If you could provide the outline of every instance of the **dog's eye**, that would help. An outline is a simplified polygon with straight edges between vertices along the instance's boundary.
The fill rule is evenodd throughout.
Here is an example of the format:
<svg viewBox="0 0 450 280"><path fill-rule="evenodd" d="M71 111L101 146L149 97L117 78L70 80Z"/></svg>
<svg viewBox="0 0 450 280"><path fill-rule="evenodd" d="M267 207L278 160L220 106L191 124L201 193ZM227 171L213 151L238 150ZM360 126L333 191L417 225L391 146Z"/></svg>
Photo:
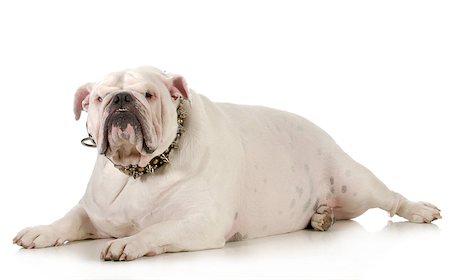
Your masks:
<svg viewBox="0 0 450 280"><path fill-rule="evenodd" d="M152 96L152 95L148 90L145 94L146 99L147 98L151 98Z"/></svg>
<svg viewBox="0 0 450 280"><path fill-rule="evenodd" d="M97 97L97 100L98 102L102 102L103 101L102 97L98 96L100 97Z"/></svg>

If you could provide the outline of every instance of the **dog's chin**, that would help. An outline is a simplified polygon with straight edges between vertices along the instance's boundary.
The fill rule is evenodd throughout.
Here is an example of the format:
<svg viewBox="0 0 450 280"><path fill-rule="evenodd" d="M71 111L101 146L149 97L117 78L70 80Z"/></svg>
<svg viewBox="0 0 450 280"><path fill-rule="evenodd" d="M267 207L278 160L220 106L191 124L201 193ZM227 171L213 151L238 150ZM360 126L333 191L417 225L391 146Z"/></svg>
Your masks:
<svg viewBox="0 0 450 280"><path fill-rule="evenodd" d="M137 150L133 149L122 149L114 152L107 152L106 156L114 165L121 166L125 167L131 165L135 165L139 166L144 167L149 163L152 158L151 156L144 154L139 153Z"/></svg>
<svg viewBox="0 0 450 280"><path fill-rule="evenodd" d="M103 154L111 160L114 164L124 166L133 165L146 166L151 159L151 155L155 149L148 147L140 123L136 119L130 118L126 121L118 121L114 119L110 122L106 129L104 144L102 148Z"/></svg>
<svg viewBox="0 0 450 280"><path fill-rule="evenodd" d="M122 133L122 135L108 135L108 146L105 155L108 158L116 165L125 166L131 165L146 166L152 157L151 154L153 153L148 153L144 147L145 146L144 141L140 140L136 143L126 140L129 136ZM138 139L142 136L138 136L136 138Z"/></svg>

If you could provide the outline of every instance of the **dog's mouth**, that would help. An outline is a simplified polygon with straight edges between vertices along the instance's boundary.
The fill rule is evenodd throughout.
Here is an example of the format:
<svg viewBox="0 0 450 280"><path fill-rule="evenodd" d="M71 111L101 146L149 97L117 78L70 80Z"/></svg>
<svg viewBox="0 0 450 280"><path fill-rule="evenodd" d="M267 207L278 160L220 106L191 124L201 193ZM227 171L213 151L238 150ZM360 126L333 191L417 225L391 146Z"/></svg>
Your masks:
<svg viewBox="0 0 450 280"><path fill-rule="evenodd" d="M99 153L104 154L115 163L120 165L135 164L140 161L141 155L148 155L153 153L156 150L148 144L152 141L148 129L143 124L143 118L137 110L126 108L118 108L110 111L103 125L103 137Z"/></svg>

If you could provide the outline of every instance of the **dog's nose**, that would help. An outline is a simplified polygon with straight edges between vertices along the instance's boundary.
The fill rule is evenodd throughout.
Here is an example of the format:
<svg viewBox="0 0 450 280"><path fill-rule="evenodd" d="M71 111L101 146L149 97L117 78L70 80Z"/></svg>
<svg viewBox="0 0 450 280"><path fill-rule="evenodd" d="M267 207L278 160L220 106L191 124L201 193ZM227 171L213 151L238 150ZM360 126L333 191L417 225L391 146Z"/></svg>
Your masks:
<svg viewBox="0 0 450 280"><path fill-rule="evenodd" d="M113 99L113 103L118 105L121 106L132 101L133 98L132 98L131 94L130 94L126 92L123 92L116 94Z"/></svg>

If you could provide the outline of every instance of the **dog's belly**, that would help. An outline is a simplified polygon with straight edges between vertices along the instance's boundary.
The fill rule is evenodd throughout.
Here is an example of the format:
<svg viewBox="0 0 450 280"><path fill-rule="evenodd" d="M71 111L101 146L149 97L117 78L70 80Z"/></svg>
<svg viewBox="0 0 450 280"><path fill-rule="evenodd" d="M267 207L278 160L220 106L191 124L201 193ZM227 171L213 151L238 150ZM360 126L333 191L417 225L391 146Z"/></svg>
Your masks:
<svg viewBox="0 0 450 280"><path fill-rule="evenodd" d="M305 228L309 223L312 216L319 205L324 204L330 199L330 175L335 161L336 155L340 150L333 140L322 130L307 120L293 114L260 107L248 107L244 110L240 110L232 105L224 105L224 110L235 119L236 123L241 129L243 147L245 154L245 169L242 173L243 182L238 210L235 215L235 222L227 238L238 236L244 238L249 238L289 232Z"/></svg>

